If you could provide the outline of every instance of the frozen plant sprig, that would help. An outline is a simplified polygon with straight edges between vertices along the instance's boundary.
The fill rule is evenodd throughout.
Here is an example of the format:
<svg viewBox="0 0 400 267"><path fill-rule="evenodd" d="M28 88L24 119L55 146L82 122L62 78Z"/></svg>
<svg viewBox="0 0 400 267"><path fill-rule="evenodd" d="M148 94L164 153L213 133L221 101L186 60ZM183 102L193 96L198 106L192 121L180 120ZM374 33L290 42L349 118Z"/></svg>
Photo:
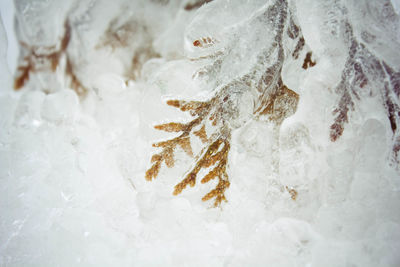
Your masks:
<svg viewBox="0 0 400 267"><path fill-rule="evenodd" d="M215 97L206 102L193 101L171 100L167 101L168 105L178 108L182 111L189 112L191 116L196 117L188 123L180 123L172 122L155 126L155 129L171 132L180 132L180 135L169 140L154 143L152 147L158 147L163 148L161 152L153 155L151 161L153 164L147 171L145 176L147 180L151 180L157 177L163 161L167 167L173 167L175 162L174 153L177 146L180 146L189 156L193 156L193 152L190 140L190 135L192 134L198 137L206 145L196 157L196 161L195 165L189 172L181 182L176 185L173 194L178 196L189 184L191 187L195 186L197 176L200 170L204 168L214 167L209 173L202 178L201 183L206 183L218 177L218 185L201 199L205 201L215 198L214 206L219 206L224 199L226 202L225 191L230 185L226 171L229 150L230 148L230 131L228 127L223 125L218 133L208 137L205 128L205 124L208 118L214 126L221 120L221 116L217 113L222 109L214 107L218 105L218 98Z"/></svg>
<svg viewBox="0 0 400 267"><path fill-rule="evenodd" d="M14 90L19 90L25 86L33 73L50 71L54 73L60 65L61 59L65 56L65 67L64 65L65 76L69 78L71 87L79 96L84 97L87 93L87 89L76 75L73 62L67 52L68 47L70 44L72 32L69 20L67 19L64 23L64 33L58 45L46 47L38 46L31 46L21 41L21 46L23 49L22 53L26 54L22 59L22 64L19 65L17 69L17 75L14 81ZM46 52L36 52L42 50Z"/></svg>
<svg viewBox="0 0 400 267"><path fill-rule="evenodd" d="M169 100L167 104L189 113L194 117L191 121L184 123L172 122L155 126L156 129L181 134L169 140L154 143L153 147L161 148L160 152L153 155L151 160L152 165L145 174L146 180L151 180L157 177L163 163L168 167L173 167L175 162L174 155L177 147L181 147L189 156L194 156L190 141L192 136L197 136L205 145L195 157L194 167L189 170L180 183L175 186L173 194L178 195L189 185L193 188L196 184L196 179L202 174L201 170L208 171L201 179L201 183L207 183L212 180L218 179L215 188L202 197L203 202L215 198L214 206L220 206L222 201L226 201L225 193L230 184L227 172L229 152L231 145L231 131L241 126L250 119L267 120L274 124L277 133L284 119L294 114L297 108L299 97L297 93L291 90L283 83L281 73L285 57L290 56L296 61L307 47L300 29L291 15L286 1L278 0L258 10L243 23L234 29L237 34L232 34L232 38L225 40L211 36L194 36L193 45L194 56L198 50L198 57L189 57L189 61L202 63L197 72L193 75L193 79L202 79L216 89L212 99L203 102L195 101ZM252 60L252 64L241 70L239 75L232 75L232 79L227 81L226 63L237 56L237 51L242 51L244 47L242 42L245 38L254 43L255 51L247 54ZM263 40L254 35L248 29L258 28L263 31L272 33L270 40ZM312 55L310 51L305 57L303 65L299 64L299 68L305 70L315 65L316 61L311 59ZM285 187L294 201L297 196L297 191L291 187ZM211 121L209 137L205 130L207 121ZM242 64L233 65L232 68L243 68ZM253 99L249 103L245 98L249 96ZM248 105L252 105L252 110L248 110ZM284 41L292 45L283 45ZM289 47L290 51L284 51Z"/></svg>

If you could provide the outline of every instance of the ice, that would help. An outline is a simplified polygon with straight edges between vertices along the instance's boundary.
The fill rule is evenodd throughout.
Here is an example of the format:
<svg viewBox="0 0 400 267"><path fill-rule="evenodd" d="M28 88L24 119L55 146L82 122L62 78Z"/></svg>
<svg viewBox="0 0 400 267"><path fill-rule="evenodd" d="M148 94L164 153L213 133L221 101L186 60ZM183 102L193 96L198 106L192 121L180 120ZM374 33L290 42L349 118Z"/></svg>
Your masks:
<svg viewBox="0 0 400 267"><path fill-rule="evenodd" d="M47 120L55 123L68 122L72 122L75 118L77 112L78 104L78 99L76 95L70 90L63 90L50 95L45 97L43 104L41 112L43 118Z"/></svg>
<svg viewBox="0 0 400 267"><path fill-rule="evenodd" d="M7 89L5 88L9 88L11 84L11 77L9 68L6 62L7 54L8 42L6 32L3 25L2 18L0 15L0 56L1 60L0 65L0 71L2 74L0 78L0 86L1 90L0 92L6 91Z"/></svg>
<svg viewBox="0 0 400 267"><path fill-rule="evenodd" d="M98 1L17 0L13 3L1 2L0 52L0 266L316 266L399 266L400 232L400 68L399 1L362 1L206 0ZM159 170L149 178L149 170L158 162ZM19 49L19 61L7 62L17 54L10 48ZM15 34L10 18L15 12ZM177 193L176 185L187 186ZM209 181L201 180L214 172ZM13 63L19 67L14 75ZM11 45L16 37L19 45Z"/></svg>

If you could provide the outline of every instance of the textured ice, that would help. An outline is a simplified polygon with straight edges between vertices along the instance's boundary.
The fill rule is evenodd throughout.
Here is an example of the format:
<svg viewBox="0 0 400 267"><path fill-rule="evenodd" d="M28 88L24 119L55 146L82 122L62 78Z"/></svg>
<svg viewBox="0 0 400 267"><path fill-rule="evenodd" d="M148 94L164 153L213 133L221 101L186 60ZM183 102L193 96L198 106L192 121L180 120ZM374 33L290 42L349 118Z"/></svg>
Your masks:
<svg viewBox="0 0 400 267"><path fill-rule="evenodd" d="M381 266L400 266L400 100L400 56L399 1L283 1L196 0L106 1L15 0L16 28L20 56L17 62L7 63L15 53L9 49L12 39L9 21L0 27L0 266ZM181 148L176 150L174 168L162 167L156 180L149 182L144 179L152 155L158 152L150 144L175 135L154 130L152 126L172 121L187 122L190 116L164 104L169 99L206 101L215 96L222 101L214 106L221 116L217 124L207 123L207 135L230 139L227 169L230 185L225 194L228 201L216 208L200 199L216 186L215 181L186 188L179 196L172 196L174 186L181 181L194 162ZM278 97L275 92L284 85L299 97L297 107L292 98ZM203 145L198 138L190 137L193 153L199 153ZM1 11L3 22L12 5L5 1ZM13 89L13 79L24 77L20 87ZM276 97L272 111L264 105ZM30 75L22 76L25 67Z"/></svg>

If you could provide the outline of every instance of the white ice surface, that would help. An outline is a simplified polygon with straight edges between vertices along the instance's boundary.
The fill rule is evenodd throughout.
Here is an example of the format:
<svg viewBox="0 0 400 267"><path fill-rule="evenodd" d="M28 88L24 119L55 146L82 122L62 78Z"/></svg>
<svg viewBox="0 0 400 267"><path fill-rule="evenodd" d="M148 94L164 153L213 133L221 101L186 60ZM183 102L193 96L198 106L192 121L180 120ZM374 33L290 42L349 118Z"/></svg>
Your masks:
<svg viewBox="0 0 400 267"><path fill-rule="evenodd" d="M14 9L13 0L2 0L0 3L0 12L3 24L5 29L7 33L7 55L6 57L9 70L13 73L16 67L17 60L18 54L18 46L17 39L14 33Z"/></svg>
<svg viewBox="0 0 400 267"><path fill-rule="evenodd" d="M228 173L232 184L226 194L228 201L219 208L210 208L210 203L201 202L201 197L212 188L213 184L197 185L176 196L172 195L173 188L180 180L192 162L181 151L177 155L176 169L163 168L156 180L148 182L143 178L152 154L151 143L157 140L164 140L168 134L156 131L151 127L156 123L187 119L182 113L164 104L163 99L171 97L204 97L210 93L199 82L191 78L196 66L184 59L184 33L194 14L177 10L179 1L171 1L170 14L161 15L155 19L149 19L161 59L152 59L143 66L142 80L125 82L117 56L109 51L84 54L85 59L94 64L82 64L83 79L93 88L83 102L70 88L62 88L48 95L33 85L18 92L11 91L11 77L5 64L7 40L0 24L0 179L0 266L311 266L315 267L326 266L400 266L400 179L398 170L388 164L391 135L390 125L377 97L372 97L360 102L341 139L334 143L329 141L329 127L332 120L332 107L337 96L331 89L338 83L344 62L340 40L331 40L318 28L323 8L313 1L305 1L297 6L297 15L305 37L318 59L318 64L307 71L299 72L289 66L284 67L283 79L301 95L296 114L284 121L279 134L279 166L272 160L277 146L272 123L251 120L233 131ZM10 1L1 1L1 13L10 39ZM299 197L294 202L287 191L282 189L281 184L295 186ZM15 51L8 49L8 65L13 69ZM85 15L100 21L103 16L82 12L80 19L85 20ZM82 39L96 36L95 27L91 27ZM100 5L93 8L100 15L108 9ZM244 16L248 10L236 10ZM152 12L151 8L145 7L143 12Z"/></svg>

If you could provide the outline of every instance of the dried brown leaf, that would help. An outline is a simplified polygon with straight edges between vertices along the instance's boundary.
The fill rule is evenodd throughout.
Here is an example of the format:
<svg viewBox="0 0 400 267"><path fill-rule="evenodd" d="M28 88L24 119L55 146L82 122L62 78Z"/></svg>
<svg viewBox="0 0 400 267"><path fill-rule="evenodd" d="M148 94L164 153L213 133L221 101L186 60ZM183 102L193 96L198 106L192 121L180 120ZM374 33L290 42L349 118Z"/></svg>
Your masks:
<svg viewBox="0 0 400 267"><path fill-rule="evenodd" d="M168 149L164 151L163 156L165 162L168 168L172 168L173 167L175 162L173 154L173 149Z"/></svg>
<svg viewBox="0 0 400 267"><path fill-rule="evenodd" d="M183 111L194 110L198 110L203 108L207 106L207 103L198 101L189 101L191 102L186 102L182 105L181 106L181 110Z"/></svg>
<svg viewBox="0 0 400 267"><path fill-rule="evenodd" d="M215 178L219 175L219 171L220 169L218 165L217 167L216 167L205 176L203 178L201 181L202 184L206 183L211 180Z"/></svg>
<svg viewBox="0 0 400 267"><path fill-rule="evenodd" d="M193 132L194 134L195 135L200 138L200 139L203 143L207 143L208 141L208 139L207 134L205 129L205 125L203 123L203 126L197 131Z"/></svg>
<svg viewBox="0 0 400 267"><path fill-rule="evenodd" d="M223 200L226 201L226 199L224 193L225 191L230 185L229 181L227 181L220 179L220 180L216 188L212 190L203 197L202 200L205 201L209 200L215 197L216 197L216 199L214 203L214 207L216 207L220 205Z"/></svg>
<svg viewBox="0 0 400 267"><path fill-rule="evenodd" d="M178 100L169 100L165 103L167 103L167 105L172 106L178 108L180 108L182 101Z"/></svg>
<svg viewBox="0 0 400 267"><path fill-rule="evenodd" d="M158 130L162 130L168 132L176 132L185 131L187 127L187 125L186 124L171 122L172 123L168 123L159 125L155 125L154 128Z"/></svg>
<svg viewBox="0 0 400 267"><path fill-rule="evenodd" d="M182 148L189 156L193 157L193 153L190 141L190 138L188 137L184 137L186 138L179 139L179 144Z"/></svg>
<svg viewBox="0 0 400 267"><path fill-rule="evenodd" d="M158 154L154 154L151 159L151 163L158 162L156 161L161 161L162 160L162 156Z"/></svg>
<svg viewBox="0 0 400 267"><path fill-rule="evenodd" d="M18 67L18 71L22 73L18 76L16 78L14 82L14 90L18 90L22 88L29 79L30 73L33 69L32 65L30 63L26 66L22 66Z"/></svg>
<svg viewBox="0 0 400 267"><path fill-rule="evenodd" d="M193 172L192 172L188 174L185 179L184 179L178 184L174 187L174 190L173 195L177 195L181 193L186 187L189 184L192 188L195 184L195 182L197 174Z"/></svg>
<svg viewBox="0 0 400 267"><path fill-rule="evenodd" d="M313 62L311 58L312 56L312 52L309 52L307 53L302 66L303 69L308 69L306 68L312 67L316 65L316 63L314 60Z"/></svg>
<svg viewBox="0 0 400 267"><path fill-rule="evenodd" d="M148 171L147 169L145 176L146 180L150 181L154 178L156 178L159 172L161 166L161 162L156 162Z"/></svg>
<svg viewBox="0 0 400 267"><path fill-rule="evenodd" d="M171 140L163 141L155 143L151 146L155 147L173 147L175 143L175 140L173 139Z"/></svg>

